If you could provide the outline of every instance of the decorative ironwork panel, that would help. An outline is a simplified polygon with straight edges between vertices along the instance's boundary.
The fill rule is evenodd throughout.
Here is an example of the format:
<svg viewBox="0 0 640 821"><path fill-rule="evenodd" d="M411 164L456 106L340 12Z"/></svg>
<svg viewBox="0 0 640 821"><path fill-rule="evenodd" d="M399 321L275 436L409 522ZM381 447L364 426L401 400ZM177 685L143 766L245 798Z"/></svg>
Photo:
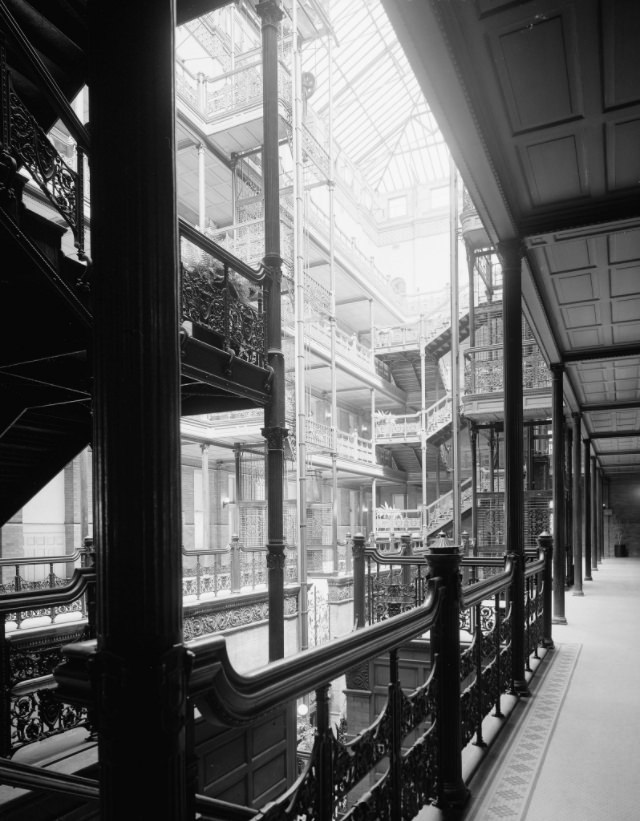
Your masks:
<svg viewBox="0 0 640 821"><path fill-rule="evenodd" d="M42 129L12 88L9 93L11 123L10 136L12 153L26 168L52 204L70 226L77 240L81 231L79 211L83 206L79 195L78 174L66 164Z"/></svg>
<svg viewBox="0 0 640 821"><path fill-rule="evenodd" d="M27 744L37 742L80 726L85 726L87 721L87 710L65 704L56 699L52 688L41 687L12 697L10 707L10 735L11 749L13 753Z"/></svg>
<svg viewBox="0 0 640 821"><path fill-rule="evenodd" d="M247 362L265 367L265 317L263 309L262 284L251 282L184 237L181 237L182 312L183 320L190 321L218 335L221 340L221 346Z"/></svg>
<svg viewBox="0 0 640 821"><path fill-rule="evenodd" d="M266 507L250 503L245 503L241 502L238 504L239 510L239 534L241 543L246 547L258 548L265 547L267 542L266 523Z"/></svg>

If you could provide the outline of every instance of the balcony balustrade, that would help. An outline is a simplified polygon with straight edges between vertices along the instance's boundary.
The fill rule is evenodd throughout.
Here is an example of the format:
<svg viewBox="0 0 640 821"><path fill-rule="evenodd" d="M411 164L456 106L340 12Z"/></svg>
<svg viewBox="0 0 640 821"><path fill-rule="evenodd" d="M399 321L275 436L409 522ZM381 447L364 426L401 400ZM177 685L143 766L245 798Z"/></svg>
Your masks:
<svg viewBox="0 0 640 821"><path fill-rule="evenodd" d="M267 578L267 555L264 547L249 547L242 543L239 536L235 535L232 539L231 543L222 548L205 550L182 550L183 560L183 575L182 584L183 598L187 599L193 596L198 600L207 595L234 594L266 588ZM285 584L298 583L297 547L287 545L285 551L285 568L284 572Z"/></svg>
<svg viewBox="0 0 640 821"><path fill-rule="evenodd" d="M496 346L489 349L467 351L465 358L464 390L465 395L480 394L503 393L504 389L503 352L501 347ZM538 349L524 354L522 366L523 388L527 390L538 390L551 391L551 373Z"/></svg>
<svg viewBox="0 0 640 821"><path fill-rule="evenodd" d="M391 444L395 442L420 441L423 433L421 412L410 414L393 414L378 412L375 418L375 436L377 444ZM425 413L425 420L424 435L429 439L452 423L452 401L450 395L446 395L427 409Z"/></svg>
<svg viewBox="0 0 640 821"><path fill-rule="evenodd" d="M0 100L5 121L4 150L8 151L17 167L23 168L44 194L52 207L60 214L72 231L79 260L86 260L85 247L84 150L76 145L76 167L72 168L61 156L52 142L12 87L11 74L3 63L1 67L7 81L1 83ZM4 60L4 51L0 59Z"/></svg>
<svg viewBox="0 0 640 821"><path fill-rule="evenodd" d="M374 334L374 349L377 354L392 350L413 349L419 348L423 336L425 346L436 339L451 327L451 314L449 310L441 311L433 314L431 306L427 304L420 308L424 311L424 318L422 322L418 321L408 325L404 325L376 328ZM463 289L460 294L459 303L459 320L468 315L469 307L468 298L469 294L468 289ZM416 316L416 300L412 297L411 315ZM416 298L420 301L420 295Z"/></svg>
<svg viewBox="0 0 640 821"><path fill-rule="evenodd" d="M254 271L195 229L181 220L180 224L181 286L183 330L190 336L194 334L193 326L204 330L205 335L202 339L251 364L266 368L267 361L266 340L266 295L264 287L264 274Z"/></svg>
<svg viewBox="0 0 640 821"><path fill-rule="evenodd" d="M471 741L482 744L482 720L492 709L501 716L501 695L512 686L514 636L517 630L526 670L539 647L550 642L551 608L551 539L547 536L539 537L540 554L529 558L524 568L524 612L520 623L513 622L512 593L516 566L509 555L501 559L462 559L458 548L443 544L414 555L401 555L380 554L375 548L366 550L363 536L353 538L354 608L367 609L365 560L380 566L369 574L369 624L342 639L308 650L244 676L230 666L223 639L213 636L191 644L195 659L189 685L189 698L205 718L243 728L300 695L314 692L317 718L308 764L286 793L259 811L233 807L234 816L264 821L281 817L285 805L296 814L304 808L316 818L330 821L335 800L340 800L347 818L355 818L365 811L377 818L395 801L414 816L425 803L456 799L461 805L467 798L461 778L461 749ZM87 726L93 702L86 677L87 661L96 650L93 641L66 646L64 663L57 667L53 680L48 675L31 684L34 661L20 680L13 680L1 703L4 756L29 741L77 726ZM390 677L388 704L372 726L355 730L355 738L336 737L329 727L328 690L331 682L388 653ZM92 567L76 570L72 585L52 592L11 593L0 600L3 615L17 609L34 610L57 601L58 606L86 595L89 582L96 578ZM429 678L413 692L402 691L397 661L399 647L430 633L433 664ZM458 587L461 565L472 567L495 563L498 573L462 588ZM357 793L354 788L387 757L389 766L369 791ZM386 573L387 610L383 611L376 603L377 585ZM196 795L196 804L207 817L216 801ZM3 634L3 660L8 658L7 639ZM407 750L401 743L415 730ZM466 630L470 639L459 643ZM43 730L45 714L50 721Z"/></svg>

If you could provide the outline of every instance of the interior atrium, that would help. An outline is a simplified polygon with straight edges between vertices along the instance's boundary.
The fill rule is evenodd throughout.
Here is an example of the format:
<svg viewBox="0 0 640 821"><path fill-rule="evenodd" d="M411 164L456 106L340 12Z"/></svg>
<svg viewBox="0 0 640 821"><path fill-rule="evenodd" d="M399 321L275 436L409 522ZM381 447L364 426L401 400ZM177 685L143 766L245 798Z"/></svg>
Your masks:
<svg viewBox="0 0 640 821"><path fill-rule="evenodd" d="M0 466L0 813L8 819L162 818L237 819L545 819L558 810L557 781L541 764L564 754L565 736L553 734L591 657L582 618L600 648L599 595L625 598L640 550L640 226L636 139L640 120L639 11L631 0L574 0L557 7L548 0L261 0L144 0L125 10L93 0L6 0L0 4L2 308ZM535 734L530 725L541 702L548 718L529 777L507 772ZM586 680L600 687L625 654L606 647ZM634 818L626 790L617 818ZM631 703L624 738L640 723Z"/></svg>

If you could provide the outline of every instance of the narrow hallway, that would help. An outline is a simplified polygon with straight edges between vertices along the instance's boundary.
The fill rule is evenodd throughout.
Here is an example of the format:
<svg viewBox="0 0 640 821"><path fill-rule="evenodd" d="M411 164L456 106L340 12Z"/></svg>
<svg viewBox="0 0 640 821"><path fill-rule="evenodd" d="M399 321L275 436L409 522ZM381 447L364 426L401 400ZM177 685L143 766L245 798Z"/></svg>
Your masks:
<svg viewBox="0 0 640 821"><path fill-rule="evenodd" d="M531 698L519 700L504 730L470 782L472 797L463 817L467 821L550 821L555 818L564 821L633 821L640 816L640 779L638 775L638 740L640 736L640 706L638 702L638 683L640 679L640 652L637 647L636 626L640 620L640 560L632 558L607 558L593 574L593 582L584 582L584 597L575 597L569 590L565 598L567 625L553 625L554 650L546 654L531 682Z"/></svg>

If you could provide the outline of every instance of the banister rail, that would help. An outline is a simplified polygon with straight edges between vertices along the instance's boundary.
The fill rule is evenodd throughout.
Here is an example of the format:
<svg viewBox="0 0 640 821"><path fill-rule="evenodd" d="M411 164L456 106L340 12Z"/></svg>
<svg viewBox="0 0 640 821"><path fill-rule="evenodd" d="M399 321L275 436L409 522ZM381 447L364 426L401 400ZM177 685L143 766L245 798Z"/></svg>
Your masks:
<svg viewBox="0 0 640 821"><path fill-rule="evenodd" d="M83 556L81 549L76 549L73 553L47 556L33 556L27 557L23 556L12 558L8 558L0 559L0 567L29 565L74 563Z"/></svg>
<svg viewBox="0 0 640 821"><path fill-rule="evenodd" d="M3 670L3 686L0 690L0 756L9 756L21 747L85 724L87 720L85 711L76 709L57 701L52 691L55 686L52 676L53 668L61 659L61 644L94 635L95 586L96 572L94 567L75 568L71 581L65 586L26 591L20 590L0 596L0 664ZM55 635L47 625L49 639L33 646L20 630L21 623L48 617L50 625L56 624ZM56 618L71 611L82 618L72 621L58 622ZM8 633L6 625L14 621L17 628Z"/></svg>
<svg viewBox="0 0 640 821"><path fill-rule="evenodd" d="M60 605L66 605L77 599L85 593L91 584L95 582L96 572L94 567L75 568L69 584L52 589L25 591L18 591L0 596L0 614L5 614L20 610L33 610Z"/></svg>
<svg viewBox="0 0 640 821"><path fill-rule="evenodd" d="M501 695L514 687L516 636L524 636L522 652L534 656L547 637L542 615L550 581L551 539L546 533L539 537L540 553L532 555L462 559L459 548L441 544L417 555L390 555L365 547L362 533L354 537L354 602L363 593L366 555L405 570L410 563L428 566L424 600L418 606L369 626L361 626L347 636L285 658L250 673L239 673L230 662L225 639L219 635L191 641L185 648L191 657L187 694L206 721L220 727L244 727L300 697L316 691L317 732L306 768L284 794L258 811L231 804L228 808L201 805L205 817L267 821L298 817L301 812L320 821L330 821L337 800L345 807L345 819L380 817L391 801L398 806L411 807L412 818L424 804L437 800L461 807L468 794L461 775L461 749L475 737L482 742L482 719L493 706L499 717ZM328 688L340 676L382 659L387 653L389 661L388 703L376 720L366 728L354 727L352 741L335 738L329 723ZM65 661L54 673L60 697L73 704L93 705L93 692L88 671L98 654L95 640L65 647ZM404 692L399 676L398 650L416 638L425 638L430 630L432 665L427 680L411 693ZM472 567L488 563L502 572L461 589L460 564ZM353 788L386 757L390 768L368 791L356 798ZM517 572L524 575L524 618L517 623L512 599ZM401 741L416 729L420 737L405 751ZM461 630L469 631L472 640L460 643Z"/></svg>
<svg viewBox="0 0 640 821"><path fill-rule="evenodd" d="M424 604L420 607L352 633L345 637L280 660L252 673L241 675L233 668L227 654L225 640L220 637L192 643L189 648L194 655L189 691L203 714L219 725L221 716L233 726L240 726L286 703L293 698L310 692L333 680L339 675L376 655L380 655L429 630L439 613L440 601L437 581L432 580L428 587Z"/></svg>

